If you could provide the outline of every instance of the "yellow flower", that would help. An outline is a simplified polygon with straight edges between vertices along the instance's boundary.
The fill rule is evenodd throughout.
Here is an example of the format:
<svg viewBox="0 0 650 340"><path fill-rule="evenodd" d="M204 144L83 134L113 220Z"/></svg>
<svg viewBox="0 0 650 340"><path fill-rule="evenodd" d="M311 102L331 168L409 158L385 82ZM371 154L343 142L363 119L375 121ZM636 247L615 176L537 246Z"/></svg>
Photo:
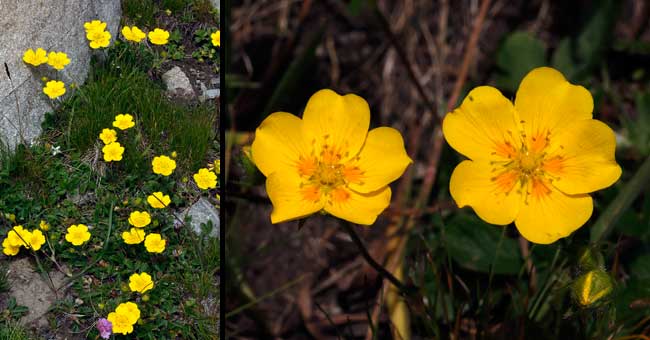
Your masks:
<svg viewBox="0 0 650 340"><path fill-rule="evenodd" d="M162 239L160 234L156 233L151 233L146 236L145 243L145 247L148 252L153 253L161 253L164 251L166 244L166 240Z"/></svg>
<svg viewBox="0 0 650 340"><path fill-rule="evenodd" d="M41 48L37 48L35 52L33 49L29 49L24 53L23 57L23 61L28 64L35 66L38 66L48 61L47 54L45 50Z"/></svg>
<svg viewBox="0 0 650 340"><path fill-rule="evenodd" d="M68 228L65 237L66 240L76 246L81 245L90 239L91 235L88 230L88 226L81 224L77 225L73 225Z"/></svg>
<svg viewBox="0 0 650 340"><path fill-rule="evenodd" d="M351 94L341 96L330 90L320 90L309 99L302 119L286 112L276 112L267 117L257 129L251 150L253 161L266 177L266 188L273 205L271 223L277 223L305 217L313 213L323 210L335 216L359 224L372 225L377 217L390 203L391 191L388 184L397 179L411 162L405 151L402 136L397 130L387 127L380 127L369 131L370 113L367 102L361 97Z"/></svg>
<svg viewBox="0 0 650 340"><path fill-rule="evenodd" d="M108 47L110 43L111 37L111 33L107 31L94 30L87 32L86 38L90 41L89 46L93 49Z"/></svg>
<svg viewBox="0 0 650 340"><path fill-rule="evenodd" d="M113 123L111 124L115 127L120 129L121 130L125 130L135 126L135 123L133 119L133 116L127 113L125 114L118 114L115 118Z"/></svg>
<svg viewBox="0 0 650 340"><path fill-rule="evenodd" d="M137 27L135 26L130 27L128 26L124 26L122 30L122 34L127 40L132 41L137 43L141 42L145 37L146 39L146 34Z"/></svg>
<svg viewBox="0 0 650 340"><path fill-rule="evenodd" d="M514 105L495 88L483 86L472 89L459 108L446 115L443 124L443 133L449 145L469 159L460 163L453 172L450 182L450 192L459 207L471 206L480 218L489 223L503 225L514 222L521 235L531 242L547 244L569 235L585 223L592 214L593 205L590 193L616 183L622 172L615 160L615 136L612 130L602 122L592 119L593 101L591 94L584 87L570 84L561 73L551 68L543 67L532 70L522 81L517 92Z"/></svg>
<svg viewBox="0 0 650 340"><path fill-rule="evenodd" d="M70 63L70 59L68 58L66 53L62 52L56 52L50 51L47 60L48 65L52 67L57 70L62 70Z"/></svg>
<svg viewBox="0 0 650 340"><path fill-rule="evenodd" d="M99 136L99 137L103 142L103 143L107 145L117 141L117 133L115 130L106 128L104 129L103 129Z"/></svg>
<svg viewBox="0 0 650 340"><path fill-rule="evenodd" d="M39 228L44 231L48 231L50 228L49 224L46 221L42 220L41 220L39 224Z"/></svg>
<svg viewBox="0 0 650 340"><path fill-rule="evenodd" d="M170 35L168 31L158 28L157 28L152 31L148 33L149 41L154 44L157 45L164 45L168 43L168 40Z"/></svg>
<svg viewBox="0 0 650 340"><path fill-rule="evenodd" d="M205 190L207 189L216 188L217 181L217 177L215 173L205 168L201 168L197 173L193 175L193 177L198 187Z"/></svg>
<svg viewBox="0 0 650 340"><path fill-rule="evenodd" d="M3 253L8 256L13 256L17 255L21 247L12 245L12 244L8 237L3 240L2 245L3 249Z"/></svg>
<svg viewBox="0 0 650 340"><path fill-rule="evenodd" d="M167 156L161 155L163 156L158 156L154 158L152 162L153 172L160 175L166 176L170 176L176 167L176 162L172 159Z"/></svg>
<svg viewBox="0 0 650 340"><path fill-rule="evenodd" d="M122 234L122 238L126 244L138 244L144 241L145 237L145 234L144 230L137 228L132 228L127 232L123 232Z"/></svg>
<svg viewBox="0 0 650 340"><path fill-rule="evenodd" d="M92 20L94 21L86 22L85 21L84 26L86 33L89 33L95 31L103 31L105 30L107 25L106 23L99 20Z"/></svg>
<svg viewBox="0 0 650 340"><path fill-rule="evenodd" d="M65 84L61 81L52 80L47 82L45 88L44 86L43 91L50 99L54 99L57 98L61 96L66 93Z"/></svg>
<svg viewBox="0 0 650 340"><path fill-rule="evenodd" d="M117 161L121 161L122 159L123 151L124 153L125 148L121 146L119 142L114 142L104 146L102 149L104 159L106 162Z"/></svg>
<svg viewBox="0 0 650 340"><path fill-rule="evenodd" d="M218 176L220 173L220 160L218 159L217 158L214 162L214 163L208 165L209 170L214 171Z"/></svg>
<svg viewBox="0 0 650 340"><path fill-rule="evenodd" d="M220 30L217 30L217 31L211 34L212 44L215 46L220 46Z"/></svg>
<svg viewBox="0 0 650 340"><path fill-rule="evenodd" d="M11 246L18 247L24 246L27 247L28 243L31 238L31 234L28 230L24 229L22 225L17 225L19 226L15 226L9 230L7 237Z"/></svg>
<svg viewBox="0 0 650 340"><path fill-rule="evenodd" d="M141 313L136 303L130 302L125 302L127 303L122 303L118 305L118 306L115 310L116 313L125 315L128 317L129 321L131 324L135 324L139 319L141 315Z"/></svg>
<svg viewBox="0 0 650 340"><path fill-rule="evenodd" d="M131 323L128 315L122 313L112 312L107 315L107 320L111 322L112 326L112 332L118 334L122 334L124 335L132 333L134 328L133 327L134 323Z"/></svg>
<svg viewBox="0 0 650 340"><path fill-rule="evenodd" d="M129 281L129 287L131 291L136 292L143 293L153 288L154 284L150 275L145 272L143 272L140 274L135 273L130 276Z"/></svg>
<svg viewBox="0 0 650 340"><path fill-rule="evenodd" d="M43 233L39 230L38 229L33 231L32 231L27 240L30 246L33 250L38 251L45 242L45 238Z"/></svg>
<svg viewBox="0 0 650 340"><path fill-rule="evenodd" d="M130 214L128 221L132 226L139 228L143 228L151 223L151 218L148 212L144 211L144 212L135 211Z"/></svg>
<svg viewBox="0 0 650 340"><path fill-rule="evenodd" d="M151 207L157 209L161 209L166 207L170 204L171 200L169 195L165 195L161 192L154 192L154 193L150 195L147 197L147 201Z"/></svg>

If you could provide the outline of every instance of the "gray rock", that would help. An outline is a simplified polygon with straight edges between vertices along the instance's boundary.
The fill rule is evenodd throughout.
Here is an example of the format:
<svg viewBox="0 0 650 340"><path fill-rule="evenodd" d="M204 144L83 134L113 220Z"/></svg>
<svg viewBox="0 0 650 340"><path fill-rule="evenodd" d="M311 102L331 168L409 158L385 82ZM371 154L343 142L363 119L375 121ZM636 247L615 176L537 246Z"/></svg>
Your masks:
<svg viewBox="0 0 650 340"><path fill-rule="evenodd" d="M20 323L27 324L33 323L36 328L47 327L48 323L45 317L44 317L50 307L59 297L52 289L49 282L44 280L31 263L27 257L18 260L10 262L7 274L10 285L10 295L15 298L18 305L27 306L28 312L24 317L20 319ZM65 277L61 272L55 271L49 273L49 277L57 290L63 285ZM24 248L19 251L26 252Z"/></svg>
<svg viewBox="0 0 650 340"><path fill-rule="evenodd" d="M41 132L40 128L44 113L52 110L52 101L42 93L43 84L40 77L46 76L51 79L57 78L65 82L69 94L72 81L79 84L85 81L89 67L90 57L93 52L88 46L83 25L87 21L97 19L107 22L107 29L113 34L112 42L118 34L118 27L121 15L120 0L63 0L55 2L40 0L0 0L0 104L0 142L13 149L17 143L24 141L28 143L34 140ZM30 48L35 49L39 47L52 51L64 51L71 61L63 71L58 72L45 65L34 68L25 64L22 60L23 53ZM5 62L11 76L11 80L5 71Z"/></svg>
<svg viewBox="0 0 650 340"><path fill-rule="evenodd" d="M165 83L169 94L176 96L193 97L195 94L189 79L186 74L182 71L180 67L176 66L171 69L163 74L162 77L163 82Z"/></svg>
<svg viewBox="0 0 650 340"><path fill-rule="evenodd" d="M201 224L207 224L208 221L212 221L212 229L208 236L218 238L220 234L220 223L219 212L206 198L201 198L182 214L182 220L188 215L191 219L190 226L194 232L200 235L202 232Z"/></svg>
<svg viewBox="0 0 650 340"><path fill-rule="evenodd" d="M220 10L220 0L210 0L210 3L211 1L213 7L218 10Z"/></svg>
<svg viewBox="0 0 650 340"><path fill-rule="evenodd" d="M211 89L204 92L204 96L209 99L213 99L219 97L220 97L220 89Z"/></svg>

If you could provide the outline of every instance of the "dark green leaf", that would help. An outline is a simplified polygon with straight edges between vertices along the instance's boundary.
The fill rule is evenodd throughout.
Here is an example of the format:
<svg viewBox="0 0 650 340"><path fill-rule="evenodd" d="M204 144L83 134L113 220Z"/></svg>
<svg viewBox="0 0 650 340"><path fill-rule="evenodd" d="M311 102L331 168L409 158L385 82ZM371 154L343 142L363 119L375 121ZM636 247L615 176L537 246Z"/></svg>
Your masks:
<svg viewBox="0 0 650 340"><path fill-rule="evenodd" d="M497 59L496 63L500 73L496 80L497 86L502 89L515 93L523 77L532 69L546 64L546 50L543 43L528 33L522 31L518 31L511 34L505 39L497 52Z"/></svg>
<svg viewBox="0 0 650 340"><path fill-rule="evenodd" d="M458 215L449 221L445 229L446 246L451 257L464 268L481 272L489 272L492 265L493 274L517 274L522 264L520 252L516 241L502 235L502 227L489 225L472 216Z"/></svg>

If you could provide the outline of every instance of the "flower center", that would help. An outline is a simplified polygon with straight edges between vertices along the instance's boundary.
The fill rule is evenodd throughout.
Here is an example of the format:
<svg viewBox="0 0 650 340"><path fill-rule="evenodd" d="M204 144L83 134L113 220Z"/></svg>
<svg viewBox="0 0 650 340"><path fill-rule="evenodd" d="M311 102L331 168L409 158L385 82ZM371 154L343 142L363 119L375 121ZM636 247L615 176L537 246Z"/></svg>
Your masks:
<svg viewBox="0 0 650 340"><path fill-rule="evenodd" d="M531 154L527 151L522 151L519 156L518 163L519 168L521 173L529 175L535 172L539 165L540 158L533 154Z"/></svg>
<svg viewBox="0 0 650 340"><path fill-rule="evenodd" d="M335 164L323 163L321 162L318 167L318 169L315 173L313 177L312 181L320 184L320 185L329 189L333 188L345 183L343 176L343 165L339 164Z"/></svg>

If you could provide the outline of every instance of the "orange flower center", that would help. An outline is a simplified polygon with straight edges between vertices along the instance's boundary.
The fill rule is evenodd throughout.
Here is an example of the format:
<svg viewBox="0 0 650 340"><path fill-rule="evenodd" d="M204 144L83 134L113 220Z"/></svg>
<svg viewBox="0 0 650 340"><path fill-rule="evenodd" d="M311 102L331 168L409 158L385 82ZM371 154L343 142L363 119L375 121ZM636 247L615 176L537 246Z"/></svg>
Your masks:
<svg viewBox="0 0 650 340"><path fill-rule="evenodd" d="M331 145L325 144L317 157L313 151L310 156L301 156L296 165L297 170L303 180L301 184L301 193L304 199L310 201L319 201L323 195L334 202L341 203L350 199L351 195L347 187L350 182L360 182L363 173L358 167L341 162L342 156L341 149Z"/></svg>
<svg viewBox="0 0 650 340"><path fill-rule="evenodd" d="M493 161L492 164L496 166L492 171L498 174L492 178L498 189L507 194L509 194L518 184L521 189L516 192L524 193L526 205L530 196L537 198L544 197L551 193L551 183L557 179L563 167L563 158L560 156L549 157L545 151L550 142L549 134L540 134L536 137L527 140L522 132L522 139L521 146L517 149L509 142L505 142L496 146L493 155L497 155L509 159L505 161Z"/></svg>

